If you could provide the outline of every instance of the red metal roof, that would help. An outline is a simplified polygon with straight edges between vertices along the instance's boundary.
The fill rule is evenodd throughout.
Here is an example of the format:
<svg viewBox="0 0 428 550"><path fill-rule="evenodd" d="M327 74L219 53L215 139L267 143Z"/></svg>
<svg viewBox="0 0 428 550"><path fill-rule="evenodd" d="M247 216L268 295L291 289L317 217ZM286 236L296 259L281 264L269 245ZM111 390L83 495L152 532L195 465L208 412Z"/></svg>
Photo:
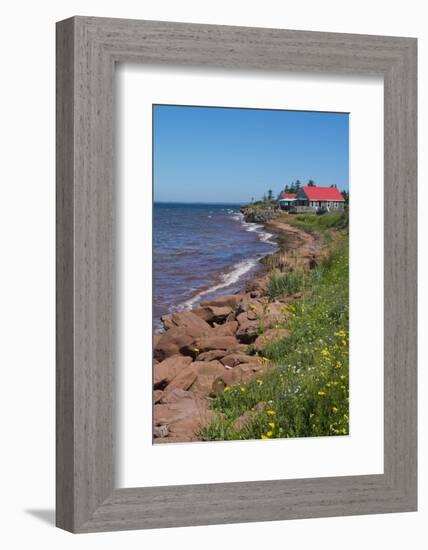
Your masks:
<svg viewBox="0 0 428 550"><path fill-rule="evenodd" d="M280 198L281 199L291 199L296 198L296 193L281 193Z"/></svg>
<svg viewBox="0 0 428 550"><path fill-rule="evenodd" d="M345 200L343 196L340 192L336 187L325 187L307 186L303 186L301 189L303 190L309 200L320 201L329 201L344 202Z"/></svg>

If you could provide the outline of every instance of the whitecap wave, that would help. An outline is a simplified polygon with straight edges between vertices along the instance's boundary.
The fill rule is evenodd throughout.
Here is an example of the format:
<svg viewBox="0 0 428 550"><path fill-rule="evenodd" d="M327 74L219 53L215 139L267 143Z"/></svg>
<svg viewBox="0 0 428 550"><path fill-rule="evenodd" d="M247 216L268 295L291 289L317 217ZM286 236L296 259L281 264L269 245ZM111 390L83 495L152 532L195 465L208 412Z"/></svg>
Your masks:
<svg viewBox="0 0 428 550"><path fill-rule="evenodd" d="M262 228L263 230L263 226L259 224L243 222L242 224L244 228L247 232L259 232Z"/></svg>
<svg viewBox="0 0 428 550"><path fill-rule="evenodd" d="M268 232L264 230L264 226L260 224L250 223L243 222L244 229L249 232L256 232L260 241L271 245L276 246L276 242L272 240L273 234Z"/></svg>
<svg viewBox="0 0 428 550"><path fill-rule="evenodd" d="M250 223L244 221L244 216L241 212L237 212L229 211L234 214L230 217L237 221L241 222L241 225L245 231L250 232L256 232L260 241L271 245L276 247L276 242L272 239L274 235L264 230L264 224Z"/></svg>
<svg viewBox="0 0 428 550"><path fill-rule="evenodd" d="M260 233L259 238L262 242L265 242L269 244L275 245L276 243L272 241L271 240L273 236L273 234L264 231Z"/></svg>
<svg viewBox="0 0 428 550"><path fill-rule="evenodd" d="M199 292L189 299L176 306L175 310L188 310L190 309L205 296L235 284L246 274L257 265L257 259L255 258L244 260L234 265L231 271L225 273L220 276L220 282L206 289Z"/></svg>

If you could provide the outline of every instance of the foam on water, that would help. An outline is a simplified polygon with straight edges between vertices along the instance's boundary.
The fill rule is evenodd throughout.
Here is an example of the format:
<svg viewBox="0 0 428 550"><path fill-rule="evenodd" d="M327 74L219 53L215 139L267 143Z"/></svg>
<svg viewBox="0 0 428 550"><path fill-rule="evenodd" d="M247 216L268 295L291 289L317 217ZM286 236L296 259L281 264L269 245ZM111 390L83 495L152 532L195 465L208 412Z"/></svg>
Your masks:
<svg viewBox="0 0 428 550"><path fill-rule="evenodd" d="M200 291L190 299L176 306L176 310L188 310L193 308L196 303L200 301L203 297L218 291L218 290L225 289L238 282L247 273L257 265L257 258L251 258L253 259L243 260L235 265L230 272L221 274L220 278L220 282L204 290Z"/></svg>
<svg viewBox="0 0 428 550"><path fill-rule="evenodd" d="M222 294L238 292L257 270L261 258L273 252L276 244L272 239L273 235L265 230L264 225L245 222L244 217L237 207L221 206L162 204L155 207L154 304L154 327L161 330L160 316L172 311L192 309L203 299L210 299Z"/></svg>

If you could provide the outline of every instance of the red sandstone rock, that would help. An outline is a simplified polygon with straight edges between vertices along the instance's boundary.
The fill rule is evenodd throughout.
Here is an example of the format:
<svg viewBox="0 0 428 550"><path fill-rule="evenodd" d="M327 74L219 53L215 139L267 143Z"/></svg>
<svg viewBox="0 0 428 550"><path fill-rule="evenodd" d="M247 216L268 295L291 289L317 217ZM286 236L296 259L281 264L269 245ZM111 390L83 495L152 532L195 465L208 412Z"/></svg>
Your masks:
<svg viewBox="0 0 428 550"><path fill-rule="evenodd" d="M159 403L165 404L170 403L175 403L182 399L194 399L194 393L187 390L184 390L179 388L175 388L165 392L164 391Z"/></svg>
<svg viewBox="0 0 428 550"><path fill-rule="evenodd" d="M254 379L267 369L267 365L262 365L255 362L252 363L240 364L233 368L228 370L223 377L224 383L228 386L248 382Z"/></svg>
<svg viewBox="0 0 428 550"><path fill-rule="evenodd" d="M192 328L198 330L202 333L208 334L211 329L210 325L193 311L182 311L177 313L164 315L160 318L166 330L169 330L175 327L188 328Z"/></svg>
<svg viewBox="0 0 428 550"><path fill-rule="evenodd" d="M161 337L154 347L154 358L161 361L171 356L179 353L181 349L189 345L197 338L203 335L206 331L195 328L174 327L162 334Z"/></svg>
<svg viewBox="0 0 428 550"><path fill-rule="evenodd" d="M208 309L213 315L212 321L215 322L220 323L224 321L233 310L230 306L209 306L204 309Z"/></svg>
<svg viewBox="0 0 428 550"><path fill-rule="evenodd" d="M194 395L192 399L181 399L175 403L160 404L154 405L154 423L155 427L166 426L168 430L168 438L171 437L171 441L176 441L180 438L187 440L196 438L200 429L215 417L215 413L209 409L209 404L207 400Z"/></svg>
<svg viewBox="0 0 428 550"><path fill-rule="evenodd" d="M254 345L255 349L259 352L262 352L267 345L275 341L280 340L289 336L289 331L285 329L274 329L272 328L267 330L255 340Z"/></svg>
<svg viewBox="0 0 428 550"><path fill-rule="evenodd" d="M243 312L238 315L237 319L239 325L236 333L236 337L242 342L248 344L252 342L257 338L259 327L259 322L254 320L248 320L247 312Z"/></svg>
<svg viewBox="0 0 428 550"><path fill-rule="evenodd" d="M267 290L268 282L268 277L266 276L262 276L262 277L249 281L246 286L246 292L249 293L256 292L260 295L265 295Z"/></svg>
<svg viewBox="0 0 428 550"><path fill-rule="evenodd" d="M204 320L200 317L191 311L182 311L172 315L172 321L176 326L185 328L189 328L201 331L201 333L210 334L212 329L210 325Z"/></svg>
<svg viewBox="0 0 428 550"><path fill-rule="evenodd" d="M235 320L233 320L220 325L216 325L210 330L212 330L211 335L216 336L234 336L238 327L238 322Z"/></svg>
<svg viewBox="0 0 428 550"><path fill-rule="evenodd" d="M199 361L211 361L220 359L225 356L228 352L225 350L219 350L215 349L217 350L211 350L207 352L200 353L197 357L198 362Z"/></svg>
<svg viewBox="0 0 428 550"><path fill-rule="evenodd" d="M253 419L255 417L255 413L252 411L246 411L234 421L233 425L233 429L236 431L240 431L250 424L250 423Z"/></svg>
<svg viewBox="0 0 428 550"><path fill-rule="evenodd" d="M163 391L161 390L155 390L153 393L153 400L155 404L159 402L161 400L163 393Z"/></svg>
<svg viewBox="0 0 428 550"><path fill-rule="evenodd" d="M227 306L231 308L231 309L235 309L241 300L244 294L234 294L232 295L225 295L215 299L208 301L201 302L201 307L213 306L218 307L222 307Z"/></svg>
<svg viewBox="0 0 428 550"><path fill-rule="evenodd" d="M180 355L174 355L155 365L153 369L153 383L155 388L169 384L180 371L186 367L192 362L192 358Z"/></svg>
<svg viewBox="0 0 428 550"><path fill-rule="evenodd" d="M209 323L213 318L213 313L207 309L203 308L197 308L192 310L193 313L205 321Z"/></svg>
<svg viewBox="0 0 428 550"><path fill-rule="evenodd" d="M167 437L169 433L168 427L165 425L161 426L155 426L153 429L153 436L154 438L158 438Z"/></svg>
<svg viewBox="0 0 428 550"><path fill-rule="evenodd" d="M226 356L220 359L221 363L226 366L233 367L243 363L254 363L252 362L259 363L261 358L240 353L234 353Z"/></svg>
<svg viewBox="0 0 428 550"><path fill-rule="evenodd" d="M231 336L214 336L212 337L203 337L197 338L194 342L194 346L201 352L206 352L212 350L226 350L237 347L238 343L235 337Z"/></svg>
<svg viewBox="0 0 428 550"><path fill-rule="evenodd" d="M197 371L196 379L189 389L190 391L201 395L208 396L214 394L214 383L218 380L223 378L228 369L218 361L204 362L200 362L198 361L193 364ZM215 387L215 391L218 391L218 381Z"/></svg>
<svg viewBox="0 0 428 550"><path fill-rule="evenodd" d="M197 376L197 369L194 363L181 370L173 379L168 385L165 391L167 394L174 389L178 388L184 390L188 390L195 380Z"/></svg>
<svg viewBox="0 0 428 550"><path fill-rule="evenodd" d="M172 316L171 314L167 314L162 316L161 315L160 319L166 331L176 326L173 322L172 320Z"/></svg>
<svg viewBox="0 0 428 550"><path fill-rule="evenodd" d="M194 399L184 399L180 400L175 403L157 404L154 407L154 420L155 426L167 425L168 426L190 416L199 414L199 410L203 411L207 408L198 402Z"/></svg>
<svg viewBox="0 0 428 550"><path fill-rule="evenodd" d="M228 322L235 321L236 319L236 311L234 310L226 317L225 321L226 323Z"/></svg>
<svg viewBox="0 0 428 550"><path fill-rule="evenodd" d="M271 327L278 323L278 322L282 322L286 319L287 315L287 311L283 303L277 301L268 304L265 310L263 318L265 327Z"/></svg>
<svg viewBox="0 0 428 550"><path fill-rule="evenodd" d="M198 434L203 427L215 418L215 412L207 410L205 414L201 416L197 415L190 416L169 426L169 435L177 441L198 441L199 439ZM190 438L188 434L192 434Z"/></svg>
<svg viewBox="0 0 428 550"><path fill-rule="evenodd" d="M256 299L249 299L245 304L245 310L242 310L247 312L247 318L250 320L262 319L265 306L260 300Z"/></svg>

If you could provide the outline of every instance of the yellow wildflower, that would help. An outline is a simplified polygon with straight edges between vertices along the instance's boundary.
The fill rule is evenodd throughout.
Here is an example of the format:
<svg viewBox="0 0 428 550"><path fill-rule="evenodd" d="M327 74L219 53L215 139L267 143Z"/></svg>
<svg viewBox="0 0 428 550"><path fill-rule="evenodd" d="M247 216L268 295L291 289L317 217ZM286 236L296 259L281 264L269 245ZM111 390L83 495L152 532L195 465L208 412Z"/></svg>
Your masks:
<svg viewBox="0 0 428 550"><path fill-rule="evenodd" d="M338 408L334 406L333 405L332 410L333 413L337 413L338 412Z"/></svg>
<svg viewBox="0 0 428 550"><path fill-rule="evenodd" d="M266 415L267 414L271 416L275 415L275 411L271 409L270 409L266 411Z"/></svg>
<svg viewBox="0 0 428 550"><path fill-rule="evenodd" d="M246 388L245 387L241 387L240 390L241 392L245 392L246 390Z"/></svg>
<svg viewBox="0 0 428 550"><path fill-rule="evenodd" d="M193 347L193 351L196 353L199 353L200 351L200 349L196 347L194 349Z"/></svg>
<svg viewBox="0 0 428 550"><path fill-rule="evenodd" d="M263 380L259 379L256 380L256 381L258 385L263 385Z"/></svg>
<svg viewBox="0 0 428 550"><path fill-rule="evenodd" d="M268 425L272 430L275 428L275 423L273 422L269 422Z"/></svg>
<svg viewBox="0 0 428 550"><path fill-rule="evenodd" d="M325 392L321 390L319 391L318 392L319 397L320 396L324 396L325 394Z"/></svg>
<svg viewBox="0 0 428 550"><path fill-rule="evenodd" d="M273 432L272 431L268 431L266 434L267 437L271 437L273 434Z"/></svg>
<svg viewBox="0 0 428 550"><path fill-rule="evenodd" d="M226 392L230 391L230 387L228 386L227 385L224 389L224 392Z"/></svg>
<svg viewBox="0 0 428 550"><path fill-rule="evenodd" d="M266 436L264 435L263 435L261 435L261 439L264 440L270 439Z"/></svg>

